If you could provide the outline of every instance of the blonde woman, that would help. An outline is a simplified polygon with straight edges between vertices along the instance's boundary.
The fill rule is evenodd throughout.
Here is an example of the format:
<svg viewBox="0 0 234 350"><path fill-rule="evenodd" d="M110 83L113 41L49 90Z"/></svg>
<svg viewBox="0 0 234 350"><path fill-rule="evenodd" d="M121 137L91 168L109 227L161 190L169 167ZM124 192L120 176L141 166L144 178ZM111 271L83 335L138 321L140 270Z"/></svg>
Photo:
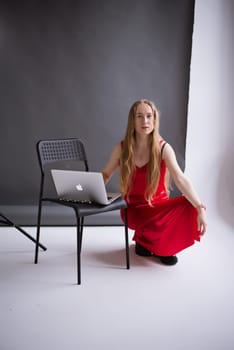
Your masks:
<svg viewBox="0 0 234 350"><path fill-rule="evenodd" d="M102 172L106 184L118 167L120 172L120 190L128 205L128 226L135 231L133 239L136 243L135 248L135 254L143 256L153 256L159 259L163 264L170 265L176 264L178 260L176 254L200 240L200 236L206 232L206 221L205 208L188 178L183 173L177 162L174 150L159 134L159 113L153 102L144 99L135 102L129 110L128 123L124 139L115 146L108 162ZM169 198L167 174L171 177L182 195L174 198Z"/></svg>

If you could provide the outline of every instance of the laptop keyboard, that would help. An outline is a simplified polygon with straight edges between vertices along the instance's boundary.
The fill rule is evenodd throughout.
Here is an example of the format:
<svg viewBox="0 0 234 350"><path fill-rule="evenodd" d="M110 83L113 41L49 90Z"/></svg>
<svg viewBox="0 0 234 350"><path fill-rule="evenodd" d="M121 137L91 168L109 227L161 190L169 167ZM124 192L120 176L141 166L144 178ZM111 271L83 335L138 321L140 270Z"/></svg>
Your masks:
<svg viewBox="0 0 234 350"><path fill-rule="evenodd" d="M60 201L64 201L70 203L85 204L91 204L94 202L87 200L75 200L71 199L59 198Z"/></svg>

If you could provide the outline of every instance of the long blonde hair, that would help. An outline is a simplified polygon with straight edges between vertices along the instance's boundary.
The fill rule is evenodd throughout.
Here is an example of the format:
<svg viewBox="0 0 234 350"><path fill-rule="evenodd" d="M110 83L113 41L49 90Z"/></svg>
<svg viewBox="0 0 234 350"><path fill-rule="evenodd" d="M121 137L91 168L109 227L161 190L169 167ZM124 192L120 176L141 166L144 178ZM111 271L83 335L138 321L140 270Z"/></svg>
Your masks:
<svg viewBox="0 0 234 350"><path fill-rule="evenodd" d="M147 178L147 186L146 190L145 195L146 200L151 204L152 199L159 182L160 172L160 165L161 155L159 139L160 139L159 132L159 112L153 102L143 99L135 102L130 109L128 117L128 122L126 131L125 136L123 142L123 146L121 155L120 160L120 186L121 194L128 197L128 194L131 189L131 182L133 173L135 168L134 159L134 148L136 143L135 126L135 116L138 105L143 103L149 105L152 109L154 120L154 128L149 137L149 151L150 149L149 158Z"/></svg>

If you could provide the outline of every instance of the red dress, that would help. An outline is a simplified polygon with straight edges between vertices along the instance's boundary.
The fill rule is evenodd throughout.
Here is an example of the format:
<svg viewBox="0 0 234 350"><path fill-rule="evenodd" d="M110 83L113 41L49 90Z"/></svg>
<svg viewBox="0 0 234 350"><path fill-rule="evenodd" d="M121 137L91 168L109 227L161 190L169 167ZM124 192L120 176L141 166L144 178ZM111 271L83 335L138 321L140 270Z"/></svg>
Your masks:
<svg viewBox="0 0 234 350"><path fill-rule="evenodd" d="M199 232L197 228L197 211L192 205L184 196L180 196L173 198L168 198L164 182L166 171L165 161L161 160L161 173L158 187L152 201L152 206L150 206L144 196L147 182L147 164L141 167L136 166L133 176L132 187L126 200L128 205L128 224L129 228L135 230L133 240L135 241L154 254L162 256L171 256L194 244L195 240L200 241ZM123 220L123 213L121 213L122 218Z"/></svg>

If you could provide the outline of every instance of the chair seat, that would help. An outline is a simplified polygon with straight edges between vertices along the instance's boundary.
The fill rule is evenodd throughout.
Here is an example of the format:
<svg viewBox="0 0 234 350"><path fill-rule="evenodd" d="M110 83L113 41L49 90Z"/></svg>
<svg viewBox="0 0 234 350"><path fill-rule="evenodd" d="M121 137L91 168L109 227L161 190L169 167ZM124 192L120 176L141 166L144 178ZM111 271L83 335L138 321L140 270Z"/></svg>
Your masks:
<svg viewBox="0 0 234 350"><path fill-rule="evenodd" d="M111 203L107 205L102 205L94 203L81 203L73 201L69 201L51 198L44 198L43 201L48 201L67 206L73 208L75 208L77 212L80 217L98 214L101 213L108 212L114 210L122 209L127 207L127 205L124 199L120 197L119 197Z"/></svg>

